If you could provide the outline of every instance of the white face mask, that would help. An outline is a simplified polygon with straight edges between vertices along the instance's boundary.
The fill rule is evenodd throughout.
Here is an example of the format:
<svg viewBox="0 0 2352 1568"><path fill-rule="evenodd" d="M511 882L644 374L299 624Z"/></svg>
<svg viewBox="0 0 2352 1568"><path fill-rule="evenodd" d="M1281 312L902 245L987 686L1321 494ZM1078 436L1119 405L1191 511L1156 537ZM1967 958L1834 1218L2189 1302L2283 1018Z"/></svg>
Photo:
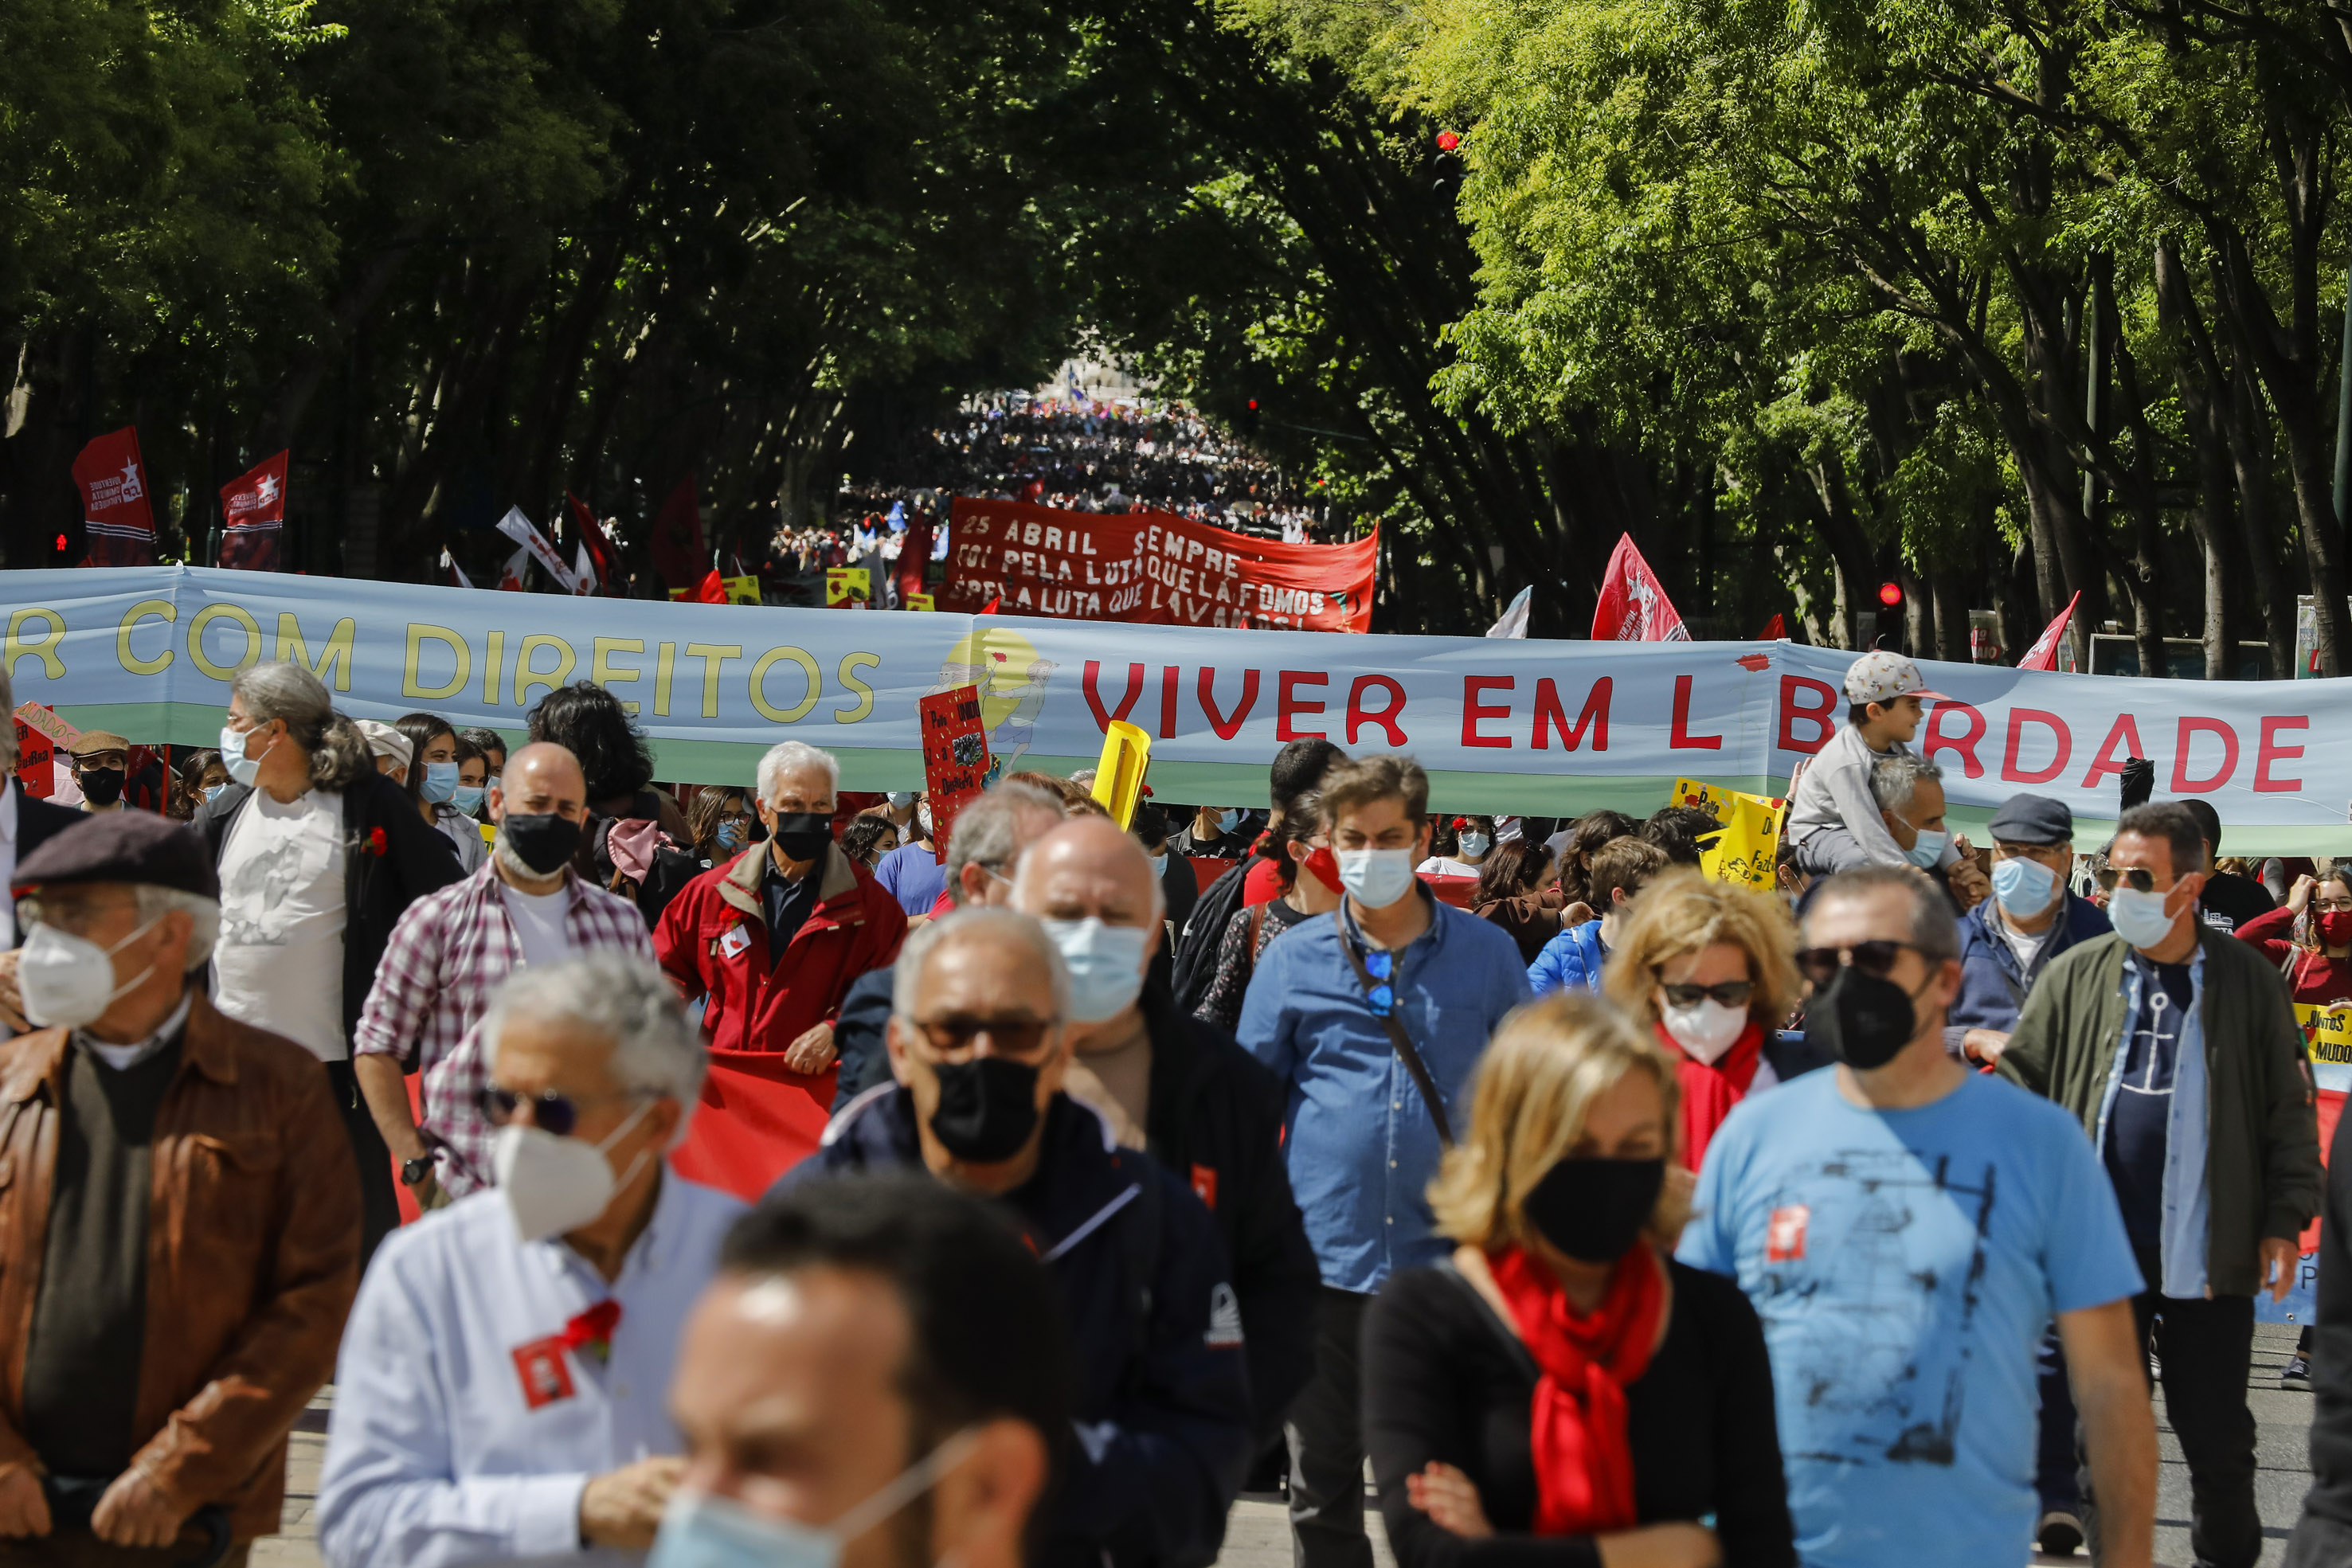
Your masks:
<svg viewBox="0 0 2352 1568"><path fill-rule="evenodd" d="M1144 928L1109 925L1096 916L1075 921L1045 919L1042 923L1064 957L1070 982L1069 1021L1081 1024L1100 1023L1117 1016L1134 1002L1142 984L1148 933Z"/></svg>
<svg viewBox="0 0 2352 1568"><path fill-rule="evenodd" d="M1485 855L1491 842L1486 835L1472 832L1464 832L1458 836L1457 841L1459 852L1465 857L1474 858Z"/></svg>
<svg viewBox="0 0 2352 1568"><path fill-rule="evenodd" d="M1703 998L1694 1006L1686 1009L1665 1006L1661 1009L1661 1019L1668 1034L1696 1061L1710 1065L1728 1051L1748 1026L1749 1015L1747 1009L1727 1007L1710 998Z"/></svg>
<svg viewBox="0 0 2352 1568"><path fill-rule="evenodd" d="M117 998L142 985L154 971L152 964L129 981L117 986L110 956L154 927L161 915L144 924L108 949L47 925L35 925L20 953L18 983L26 1018L37 1026L77 1028L99 1019Z"/></svg>
<svg viewBox="0 0 2352 1568"><path fill-rule="evenodd" d="M672 1493L646 1568L837 1568L845 1546L929 1490L972 1449L978 1437L968 1428L951 1437L828 1526L817 1526L758 1511L732 1500L683 1488Z"/></svg>
<svg viewBox="0 0 2352 1568"><path fill-rule="evenodd" d="M2119 886L2111 894L2106 912L2116 933L2133 947L2145 950L2161 946L2169 936L2176 923L2175 917L2165 911L2170 890L2144 892L2126 886Z"/></svg>
<svg viewBox="0 0 2352 1568"><path fill-rule="evenodd" d="M224 767L236 783L249 786L254 783L261 764L275 743L274 738L265 747L261 758L248 758L246 753L247 743L253 731L238 729L232 724L224 726L220 737L220 750Z"/></svg>
<svg viewBox="0 0 2352 1568"><path fill-rule="evenodd" d="M1342 887L1366 908L1383 909L1395 904L1411 891L1414 882L1414 854L1412 849L1364 849L1336 851Z"/></svg>
<svg viewBox="0 0 2352 1568"><path fill-rule="evenodd" d="M577 1229L601 1217L615 1191L634 1176L651 1151L643 1151L618 1179L604 1155L647 1113L654 1102L648 1100L603 1140L593 1145L534 1127L510 1124L497 1130L491 1149L495 1179L509 1206L520 1239L531 1241Z"/></svg>

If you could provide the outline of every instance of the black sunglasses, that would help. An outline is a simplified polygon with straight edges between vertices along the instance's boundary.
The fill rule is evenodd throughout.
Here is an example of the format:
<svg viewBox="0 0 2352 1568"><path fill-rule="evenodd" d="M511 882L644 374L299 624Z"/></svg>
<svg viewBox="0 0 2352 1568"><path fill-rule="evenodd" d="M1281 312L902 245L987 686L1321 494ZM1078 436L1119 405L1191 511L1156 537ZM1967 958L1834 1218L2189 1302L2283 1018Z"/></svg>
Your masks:
<svg viewBox="0 0 2352 1568"><path fill-rule="evenodd" d="M982 1018L953 1014L943 1019L917 1021L917 1025L934 1050L945 1053L968 1050L979 1037L985 1035L999 1054L1024 1057L1036 1051L1053 1026L1051 1021L1023 1017L1004 1018Z"/></svg>
<svg viewBox="0 0 2352 1568"><path fill-rule="evenodd" d="M503 1126L513 1119L519 1108L527 1101L532 1105L534 1125L555 1136L570 1136L577 1124L581 1105L571 1097L559 1092L525 1096L494 1085L486 1085L476 1092L477 1109L491 1126ZM627 1093L600 1097L587 1103L594 1103L603 1099L633 1097Z"/></svg>
<svg viewBox="0 0 2352 1568"><path fill-rule="evenodd" d="M1704 998L1710 998L1727 1009L1745 1009L1754 993L1754 982L1748 980L1732 980L1707 986L1687 983L1664 982L1661 977L1658 984L1668 1003L1674 1007L1686 1009L1696 1006Z"/></svg>
<svg viewBox="0 0 2352 1568"><path fill-rule="evenodd" d="M1887 977L1903 950L1923 951L1915 945L1905 941L1872 939L1844 948L1825 946L1805 948L1797 952L1794 958L1800 970L1815 987L1825 987L1834 977L1839 969L1849 963L1865 975L1879 978Z"/></svg>

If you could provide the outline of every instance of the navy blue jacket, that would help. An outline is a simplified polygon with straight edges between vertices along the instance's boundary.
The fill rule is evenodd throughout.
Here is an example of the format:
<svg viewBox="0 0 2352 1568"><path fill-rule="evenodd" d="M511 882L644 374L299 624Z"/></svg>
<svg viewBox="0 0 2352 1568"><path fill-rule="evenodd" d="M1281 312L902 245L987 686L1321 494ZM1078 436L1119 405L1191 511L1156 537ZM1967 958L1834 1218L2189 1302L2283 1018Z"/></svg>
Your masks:
<svg viewBox="0 0 2352 1568"><path fill-rule="evenodd" d="M1065 1293L1076 1364L1075 1427L1040 1563L1053 1568L1203 1568L1219 1556L1227 1514L1253 1456L1252 1402L1239 1305L1229 1280L1224 1250L1210 1215L1188 1186L1150 1156L1118 1148L1099 1115L1063 1095L1047 1108L1039 1169L1004 1200L1037 1255L1049 1266ZM895 1084L878 1085L842 1113L817 1153L785 1175L779 1189L832 1176L922 1166L911 1092Z"/></svg>
<svg viewBox="0 0 2352 1568"><path fill-rule="evenodd" d="M2013 1030L2032 984L2056 956L2083 941L2110 933L2110 922L2098 907L2070 891L2065 895L2066 904L2029 975L2021 972L2011 946L1990 923L1998 919L1996 898L1987 896L1960 919L1962 988L1948 1015L1945 1041L1948 1053L1961 1055L1960 1041L1969 1029L1979 1028L2007 1032Z"/></svg>

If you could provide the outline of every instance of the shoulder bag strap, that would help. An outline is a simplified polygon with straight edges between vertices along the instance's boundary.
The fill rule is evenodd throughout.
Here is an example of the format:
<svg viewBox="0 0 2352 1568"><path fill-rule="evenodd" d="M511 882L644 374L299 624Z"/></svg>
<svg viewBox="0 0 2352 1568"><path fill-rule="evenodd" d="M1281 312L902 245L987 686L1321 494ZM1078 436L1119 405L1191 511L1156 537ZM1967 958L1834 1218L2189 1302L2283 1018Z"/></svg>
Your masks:
<svg viewBox="0 0 2352 1568"><path fill-rule="evenodd" d="M1450 1150L1455 1142L1437 1089L1421 1056L1397 1014L1393 985L1388 1010L1371 1009L1383 1024L1394 1051L1413 1082L1430 1116L1442 1145ZM1333 912L1339 945L1355 973L1369 1003L1378 984L1370 973L1347 930L1343 906Z"/></svg>

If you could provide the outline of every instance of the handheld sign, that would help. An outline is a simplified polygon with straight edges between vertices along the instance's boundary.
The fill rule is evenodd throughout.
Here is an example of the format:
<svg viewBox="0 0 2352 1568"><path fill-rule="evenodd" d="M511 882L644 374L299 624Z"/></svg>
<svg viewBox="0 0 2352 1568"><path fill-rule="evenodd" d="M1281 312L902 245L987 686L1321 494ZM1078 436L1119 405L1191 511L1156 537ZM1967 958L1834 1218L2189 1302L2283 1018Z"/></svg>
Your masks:
<svg viewBox="0 0 2352 1568"><path fill-rule="evenodd" d="M759 578L755 574L722 578L730 603L757 605L762 602Z"/></svg>
<svg viewBox="0 0 2352 1568"><path fill-rule="evenodd" d="M869 573L866 568L828 568L825 572L826 605L832 607L854 601L863 601L870 598Z"/></svg>
<svg viewBox="0 0 2352 1568"><path fill-rule="evenodd" d="M908 610L924 612L935 612L937 607L934 595L927 592L915 592L906 595L904 607Z"/></svg>
<svg viewBox="0 0 2352 1568"><path fill-rule="evenodd" d="M925 696L919 701L919 719L924 755L926 783L937 862L945 863L953 820L963 807L981 794L991 774L988 737L982 726L978 686L969 685Z"/></svg>
<svg viewBox="0 0 2352 1568"><path fill-rule="evenodd" d="M1150 751L1150 738L1146 731L1129 722L1114 720L1108 726L1091 796L1123 831L1129 827L1142 789Z"/></svg>
<svg viewBox="0 0 2352 1568"><path fill-rule="evenodd" d="M22 717L14 718L17 747L16 773L26 795L45 799L52 793L54 778L53 744L47 736L28 726Z"/></svg>
<svg viewBox="0 0 2352 1568"><path fill-rule="evenodd" d="M1702 839L1701 871L1708 878L1760 890L1774 886L1778 844L1787 809L1787 801L1738 791L1692 779L1677 779L1673 787L1670 804L1693 807L1713 813L1723 829L1710 842Z"/></svg>

